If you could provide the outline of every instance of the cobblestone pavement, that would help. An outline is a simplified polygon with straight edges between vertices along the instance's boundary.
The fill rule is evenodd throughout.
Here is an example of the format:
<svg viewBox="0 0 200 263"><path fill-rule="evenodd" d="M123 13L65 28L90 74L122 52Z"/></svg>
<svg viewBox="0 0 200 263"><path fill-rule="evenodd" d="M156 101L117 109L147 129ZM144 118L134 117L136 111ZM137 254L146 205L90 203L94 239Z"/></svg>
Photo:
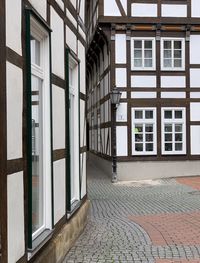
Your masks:
<svg viewBox="0 0 200 263"><path fill-rule="evenodd" d="M91 201L91 211L89 217L88 224L84 232L72 248L65 259L64 263L94 263L98 262L123 263L133 262L140 263L200 263L200 177L191 178L169 179L155 180L112 184L109 179L100 171L94 167L90 166L88 174L88 186L89 198Z"/></svg>

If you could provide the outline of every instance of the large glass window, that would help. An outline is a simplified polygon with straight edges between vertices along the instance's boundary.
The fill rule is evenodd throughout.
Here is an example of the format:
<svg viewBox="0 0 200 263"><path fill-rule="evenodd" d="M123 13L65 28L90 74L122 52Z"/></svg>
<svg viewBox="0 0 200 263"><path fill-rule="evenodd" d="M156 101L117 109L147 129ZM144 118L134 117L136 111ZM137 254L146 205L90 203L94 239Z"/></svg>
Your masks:
<svg viewBox="0 0 200 263"><path fill-rule="evenodd" d="M34 239L40 235L45 229L50 229L51 227L51 206L51 161L50 124L50 93L49 52L49 34L33 19L31 19L31 62L31 101L32 145L32 238Z"/></svg>
<svg viewBox="0 0 200 263"><path fill-rule="evenodd" d="M185 66L185 54L184 56L185 48L185 44L184 39L171 39L165 38L167 39L162 39L161 46L161 62L162 70L183 70Z"/></svg>
<svg viewBox="0 0 200 263"><path fill-rule="evenodd" d="M132 38L132 70L151 70L155 69L155 39L149 38L142 39L138 38Z"/></svg>
<svg viewBox="0 0 200 263"><path fill-rule="evenodd" d="M185 132L186 134L185 127L185 109L183 108L173 108L175 109L167 108L163 108L162 111L162 153L165 154L185 154L186 152L186 137Z"/></svg>
<svg viewBox="0 0 200 263"><path fill-rule="evenodd" d="M152 155L156 154L156 109L154 108L144 108L146 109L138 108L134 108L136 109L132 109L132 154L135 155Z"/></svg>
<svg viewBox="0 0 200 263"><path fill-rule="evenodd" d="M78 201L80 200L79 179L79 124L79 99L78 74L79 68L78 64L75 59L73 59L70 55L69 58L69 99L70 103L69 114L69 125L70 147L70 175L71 203L71 207L75 206Z"/></svg>

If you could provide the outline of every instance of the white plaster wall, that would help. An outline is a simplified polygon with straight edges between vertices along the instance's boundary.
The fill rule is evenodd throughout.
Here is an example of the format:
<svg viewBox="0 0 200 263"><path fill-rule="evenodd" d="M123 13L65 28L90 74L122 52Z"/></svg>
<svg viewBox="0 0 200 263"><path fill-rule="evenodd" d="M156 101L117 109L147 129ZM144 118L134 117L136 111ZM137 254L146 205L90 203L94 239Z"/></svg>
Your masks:
<svg viewBox="0 0 200 263"><path fill-rule="evenodd" d="M200 17L200 11L199 4L199 0L191 0L191 13L192 17Z"/></svg>
<svg viewBox="0 0 200 263"><path fill-rule="evenodd" d="M126 87L127 85L127 72L126 68L117 68L116 71L116 86L119 87Z"/></svg>
<svg viewBox="0 0 200 263"><path fill-rule="evenodd" d="M73 15L71 13L67 8L66 11L66 15L70 20L75 27L77 28L77 22Z"/></svg>
<svg viewBox="0 0 200 263"><path fill-rule="evenodd" d="M117 156L127 156L128 151L127 146L127 127L125 126L117 126L116 129L117 148Z"/></svg>
<svg viewBox="0 0 200 263"><path fill-rule="evenodd" d="M155 92L131 92L131 98L139 99L140 98L148 98L146 99L152 98L156 98L157 97L157 93Z"/></svg>
<svg viewBox="0 0 200 263"><path fill-rule="evenodd" d="M121 16L121 14L115 0L104 0L104 16Z"/></svg>
<svg viewBox="0 0 200 263"><path fill-rule="evenodd" d="M76 4L77 0L70 0L70 1L73 5L75 8L76 10Z"/></svg>
<svg viewBox="0 0 200 263"><path fill-rule="evenodd" d="M122 100L124 98L127 98L127 92L121 92L122 95L121 96Z"/></svg>
<svg viewBox="0 0 200 263"><path fill-rule="evenodd" d="M76 53L77 51L77 42L76 35L72 32L68 26L66 26L66 42L69 47Z"/></svg>
<svg viewBox="0 0 200 263"><path fill-rule="evenodd" d="M191 126L191 152L192 155L200 155L200 126L198 126L194 125L196 126Z"/></svg>
<svg viewBox="0 0 200 263"><path fill-rule="evenodd" d="M29 1L32 5L42 17L46 20L47 16L47 1L35 0L29 0Z"/></svg>
<svg viewBox="0 0 200 263"><path fill-rule="evenodd" d="M200 98L200 92L190 92L190 98Z"/></svg>
<svg viewBox="0 0 200 263"><path fill-rule="evenodd" d="M121 3L123 7L126 14L127 14L127 0L121 0Z"/></svg>
<svg viewBox="0 0 200 263"><path fill-rule="evenodd" d="M184 92L161 92L161 98L186 98L186 93Z"/></svg>
<svg viewBox="0 0 200 263"><path fill-rule="evenodd" d="M108 139L109 129L107 128L105 128L105 154L108 154L107 143Z"/></svg>
<svg viewBox="0 0 200 263"><path fill-rule="evenodd" d="M106 96L109 92L109 74L106 74L104 78L104 82L105 92L104 90Z"/></svg>
<svg viewBox="0 0 200 263"><path fill-rule="evenodd" d="M165 17L187 17L187 5L178 5L162 4L161 11L162 16Z"/></svg>
<svg viewBox="0 0 200 263"><path fill-rule="evenodd" d="M139 17L157 17L157 4L153 4L145 3L146 4L138 3L134 3L131 5L132 9L132 16Z"/></svg>
<svg viewBox="0 0 200 263"><path fill-rule="evenodd" d="M161 76L161 87L166 88L185 88L186 86L186 80L185 76Z"/></svg>
<svg viewBox="0 0 200 263"><path fill-rule="evenodd" d="M85 53L85 47L80 43L82 42L78 41L78 57L80 61L80 92L84 93L85 95L86 91L86 85L85 81L86 77L86 70Z"/></svg>
<svg viewBox="0 0 200 263"><path fill-rule="evenodd" d="M23 101L23 81L22 70L8 62L7 61L6 67L7 65L7 91L6 89L7 95L7 157L10 161L10 159L14 159L21 158L22 156L22 123Z"/></svg>
<svg viewBox="0 0 200 263"><path fill-rule="evenodd" d="M52 39L52 72L63 79L64 79L65 74L64 63L64 57L65 59L64 52L64 25L63 21L52 7L51 8L51 21L52 35L51 33Z"/></svg>
<svg viewBox="0 0 200 263"><path fill-rule="evenodd" d="M52 87L52 96L53 116L53 149L61 149L65 148L65 93L64 89L58 87L54 85Z"/></svg>
<svg viewBox="0 0 200 263"><path fill-rule="evenodd" d="M152 88L156 87L156 80L157 80L156 76L131 76L131 87L136 87L138 88L140 87L149 88L147 87Z"/></svg>
<svg viewBox="0 0 200 263"><path fill-rule="evenodd" d="M200 74L200 69L190 69L190 87L193 88L200 88L200 76L199 78Z"/></svg>
<svg viewBox="0 0 200 263"><path fill-rule="evenodd" d="M80 14L79 14L83 22L85 21L85 0L81 0L80 10Z"/></svg>
<svg viewBox="0 0 200 263"><path fill-rule="evenodd" d="M199 50L200 44L200 35L191 35L190 38L190 63L193 64L200 64L200 54Z"/></svg>
<svg viewBox="0 0 200 263"><path fill-rule="evenodd" d="M200 121L200 103L196 102L192 103L190 103L190 120L193 121Z"/></svg>
<svg viewBox="0 0 200 263"><path fill-rule="evenodd" d="M21 28L21 16L22 4L21 0L14 0L16 1L10 0L6 0L6 45L12 49L16 52L21 55L22 53L21 34L22 33Z"/></svg>
<svg viewBox="0 0 200 263"><path fill-rule="evenodd" d="M118 63L126 63L126 35L124 34L116 34L115 39L115 62Z"/></svg>
<svg viewBox="0 0 200 263"><path fill-rule="evenodd" d="M16 262L24 255L25 251L25 247L24 224L24 193L23 176L23 172L19 172L19 173L8 175L7 180L7 195L8 215L7 219L8 225L8 263L14 263ZM16 240L16 236L17 238L17 243Z"/></svg>
<svg viewBox="0 0 200 263"><path fill-rule="evenodd" d="M54 162L53 166L54 170L54 221L55 225L65 214L66 210L66 192L65 188L66 184L65 175L65 159Z"/></svg>
<svg viewBox="0 0 200 263"><path fill-rule="evenodd" d="M127 103L120 103L120 104L117 109L116 117L116 121L119 122L126 122L127 120Z"/></svg>
<svg viewBox="0 0 200 263"><path fill-rule="evenodd" d="M57 3L64 12L64 2L61 0L56 0Z"/></svg>

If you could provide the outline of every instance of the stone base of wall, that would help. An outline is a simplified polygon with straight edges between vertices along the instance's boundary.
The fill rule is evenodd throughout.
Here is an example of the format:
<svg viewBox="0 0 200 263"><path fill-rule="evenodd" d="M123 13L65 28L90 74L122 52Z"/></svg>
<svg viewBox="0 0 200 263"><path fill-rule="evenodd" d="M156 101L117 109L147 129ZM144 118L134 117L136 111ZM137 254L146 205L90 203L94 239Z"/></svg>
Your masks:
<svg viewBox="0 0 200 263"><path fill-rule="evenodd" d="M90 204L91 203L87 200L73 217L60 231L50 242L42 252L34 261L36 263L62 263L66 255L84 229L87 223L87 217Z"/></svg>
<svg viewBox="0 0 200 263"><path fill-rule="evenodd" d="M117 164L118 178L119 180L123 181L146 180L165 178L178 177L191 176L195 176L200 175L200 161L152 161L146 162L148 161L144 161L140 162L121 162Z"/></svg>

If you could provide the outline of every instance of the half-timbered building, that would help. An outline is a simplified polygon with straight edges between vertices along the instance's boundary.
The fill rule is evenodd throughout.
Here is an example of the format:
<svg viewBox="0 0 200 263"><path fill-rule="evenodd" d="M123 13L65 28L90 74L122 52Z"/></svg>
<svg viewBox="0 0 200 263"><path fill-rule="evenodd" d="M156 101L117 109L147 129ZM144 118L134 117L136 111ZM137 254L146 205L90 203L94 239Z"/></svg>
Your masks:
<svg viewBox="0 0 200 263"><path fill-rule="evenodd" d="M115 149L114 137L116 128L117 172L119 180L130 180L192 175L199 175L200 167L200 54L199 50L200 44L200 6L198 0L108 0L101 0L97 1L87 1L87 61L87 116L89 128L90 158L108 174L112 174L112 159ZM122 94L115 118L110 100L110 93L116 87Z"/></svg>
<svg viewBox="0 0 200 263"><path fill-rule="evenodd" d="M85 106L86 99L85 90L85 78L86 74L85 55L86 40L85 29L85 0L0 0L0 120L1 124L0 135L0 262L4 263L27 262L45 262L52 263L61 262L68 250L85 226L88 207L86 191L86 129Z"/></svg>

